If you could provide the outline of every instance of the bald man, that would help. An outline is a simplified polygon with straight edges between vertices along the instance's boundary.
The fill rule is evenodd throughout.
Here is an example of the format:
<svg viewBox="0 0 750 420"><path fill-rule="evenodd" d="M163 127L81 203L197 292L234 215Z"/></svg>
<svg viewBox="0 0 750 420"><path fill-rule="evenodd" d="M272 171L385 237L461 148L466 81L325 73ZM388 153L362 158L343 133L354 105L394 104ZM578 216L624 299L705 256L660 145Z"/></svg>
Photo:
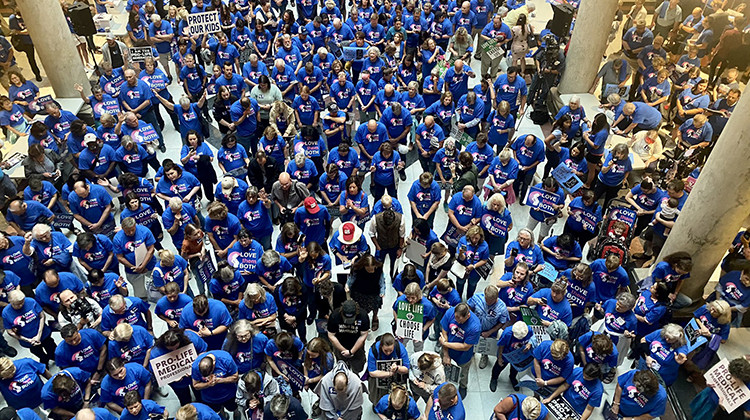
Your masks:
<svg viewBox="0 0 750 420"><path fill-rule="evenodd" d="M292 179L288 173L284 172L279 175L279 179L273 185L271 193L272 198L277 207L280 211L280 224L292 221L295 211L302 206L304 199L311 195L304 184Z"/></svg>

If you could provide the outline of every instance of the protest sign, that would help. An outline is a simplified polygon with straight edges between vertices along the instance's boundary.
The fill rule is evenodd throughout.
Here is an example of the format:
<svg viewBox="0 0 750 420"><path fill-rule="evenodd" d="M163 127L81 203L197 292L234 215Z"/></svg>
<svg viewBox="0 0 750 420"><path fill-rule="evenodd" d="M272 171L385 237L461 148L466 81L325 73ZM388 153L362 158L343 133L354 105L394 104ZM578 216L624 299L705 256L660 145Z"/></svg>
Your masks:
<svg viewBox="0 0 750 420"><path fill-rule="evenodd" d="M210 256L203 261L200 262L198 266L198 275L201 281L205 284L210 284L212 277L216 270L216 269Z"/></svg>
<svg viewBox="0 0 750 420"><path fill-rule="evenodd" d="M583 186L583 182L576 176L572 169L571 169L563 162L556 167L552 171L552 176L566 191L570 193L574 193Z"/></svg>
<svg viewBox="0 0 750 420"><path fill-rule="evenodd" d="M305 378L304 374L300 372L297 368L289 364L282 360L278 360L276 363L279 369L289 380L290 385L292 386L294 390L299 391L303 389L305 382Z"/></svg>
<svg viewBox="0 0 750 420"><path fill-rule="evenodd" d="M158 385L161 387L173 382L179 381L185 376L191 374L192 365L197 357L197 353L192 343L171 352L150 360L150 364Z"/></svg>
<svg viewBox="0 0 750 420"><path fill-rule="evenodd" d="M570 403L561 396L559 396L551 400L546 406L548 409L556 419L567 420L576 420L581 418L577 411L570 405Z"/></svg>
<svg viewBox="0 0 750 420"><path fill-rule="evenodd" d="M700 328L695 318L692 318L684 328L685 337L687 342L688 352L689 353L701 346L703 344L707 342L707 338L700 334Z"/></svg>
<svg viewBox="0 0 750 420"><path fill-rule="evenodd" d="M154 219L158 217L154 211L151 207L147 207L137 213L133 216L137 224L142 225L150 225L154 220Z"/></svg>
<svg viewBox="0 0 750 420"><path fill-rule="evenodd" d="M398 301L397 310L397 321L395 334L399 337L413 340L421 343L423 334L423 319L424 307L421 303L413 304L406 301Z"/></svg>
<svg viewBox="0 0 750 420"><path fill-rule="evenodd" d="M558 272L553 265L545 261L543 270L536 275L545 279L550 283L555 281L558 275Z"/></svg>
<svg viewBox="0 0 750 420"><path fill-rule="evenodd" d="M690 175L685 182L685 185L684 190L689 193L691 192L697 180L697 178L696 178L691 175Z"/></svg>
<svg viewBox="0 0 750 420"><path fill-rule="evenodd" d="M706 372L704 376L708 385L712 386L713 390L719 396L720 404L728 413L731 413L750 399L750 391L746 385L740 381L732 377L728 370L729 362L727 359L723 359Z"/></svg>
<svg viewBox="0 0 750 420"><path fill-rule="evenodd" d="M596 229L597 225L596 215L590 212L589 210L581 208L569 208L569 217L578 222L581 223L582 227L588 232L593 234L596 233Z"/></svg>
<svg viewBox="0 0 750 420"><path fill-rule="evenodd" d="M129 50L130 57L133 62L144 62L148 58L154 58L154 54L151 47L131 47Z"/></svg>
<svg viewBox="0 0 750 420"><path fill-rule="evenodd" d="M487 54L489 58L493 60L502 56L504 52L498 43L496 39L491 39L483 43L481 47L483 51Z"/></svg>
<svg viewBox="0 0 750 420"><path fill-rule="evenodd" d="M483 265L475 268L475 270L479 275L481 278L487 280L492 272L494 267L493 259L491 258L487 260L487 262Z"/></svg>
<svg viewBox="0 0 750 420"><path fill-rule="evenodd" d="M381 389L389 390L392 382L402 383L403 376L398 374L390 377L376 378L376 388ZM376 370L385 371L390 371L391 366L395 364L401 367L402 363L401 359L392 359L388 360L376 360Z"/></svg>
<svg viewBox="0 0 750 420"><path fill-rule="evenodd" d="M460 376L461 372L461 367L453 362L448 365L444 365L445 376L447 382L450 382L457 386L459 385Z"/></svg>
<svg viewBox="0 0 750 420"><path fill-rule="evenodd" d="M537 187L530 187L526 200L526 205L530 206L530 207L547 214L552 215L556 214L555 204L560 197L555 193L549 192Z"/></svg>
<svg viewBox="0 0 750 420"><path fill-rule="evenodd" d="M539 342L549 340L550 338L546 331L546 329L542 323L541 319L535 310L527 307L521 307L520 310L523 320L527 325L533 332Z"/></svg>
<svg viewBox="0 0 750 420"><path fill-rule="evenodd" d="M74 218L73 214L63 213L56 213L54 218L52 222L52 228L57 229L73 229L73 222Z"/></svg>
<svg viewBox="0 0 750 420"><path fill-rule="evenodd" d="M475 140L468 134L458 128L457 120L456 122L455 120L450 133L450 137L452 137L455 139L456 143L460 144L465 148Z"/></svg>
<svg viewBox="0 0 750 420"><path fill-rule="evenodd" d="M219 11L208 11L210 12L194 13L188 15L188 32L190 36L220 32L222 29L219 17Z"/></svg>
<svg viewBox="0 0 750 420"><path fill-rule="evenodd" d="M479 354L493 356L497 355L497 339L493 338L482 337L480 336L478 344L474 348L474 353Z"/></svg>
<svg viewBox="0 0 750 420"><path fill-rule="evenodd" d="M46 105L54 103L54 98L50 95L45 95L29 102L28 107L31 111L35 112L39 112L45 109Z"/></svg>
<svg viewBox="0 0 750 420"><path fill-rule="evenodd" d="M465 236L451 223L450 223L444 234L440 238L447 246L457 247L459 241L462 236Z"/></svg>
<svg viewBox="0 0 750 420"><path fill-rule="evenodd" d="M362 61L367 53L367 47L355 47L347 46L342 49L342 56L344 61Z"/></svg>

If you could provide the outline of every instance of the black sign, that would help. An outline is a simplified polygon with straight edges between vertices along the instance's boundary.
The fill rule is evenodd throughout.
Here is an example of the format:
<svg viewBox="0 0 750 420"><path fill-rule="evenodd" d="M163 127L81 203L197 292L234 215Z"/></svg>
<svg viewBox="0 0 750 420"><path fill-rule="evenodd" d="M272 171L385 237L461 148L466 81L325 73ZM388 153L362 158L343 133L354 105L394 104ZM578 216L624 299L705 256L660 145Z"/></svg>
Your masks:
<svg viewBox="0 0 750 420"><path fill-rule="evenodd" d="M52 222L52 228L57 229L73 229L73 222L74 218L73 214L60 213L56 213L54 218Z"/></svg>

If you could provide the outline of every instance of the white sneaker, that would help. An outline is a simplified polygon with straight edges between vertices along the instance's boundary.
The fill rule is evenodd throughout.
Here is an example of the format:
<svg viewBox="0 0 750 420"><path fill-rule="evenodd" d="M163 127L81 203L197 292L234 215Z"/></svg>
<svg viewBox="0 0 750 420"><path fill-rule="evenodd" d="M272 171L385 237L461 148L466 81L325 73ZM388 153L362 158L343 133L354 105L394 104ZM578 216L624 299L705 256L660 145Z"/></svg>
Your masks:
<svg viewBox="0 0 750 420"><path fill-rule="evenodd" d="M478 365L479 369L484 369L488 364L488 355L482 355Z"/></svg>

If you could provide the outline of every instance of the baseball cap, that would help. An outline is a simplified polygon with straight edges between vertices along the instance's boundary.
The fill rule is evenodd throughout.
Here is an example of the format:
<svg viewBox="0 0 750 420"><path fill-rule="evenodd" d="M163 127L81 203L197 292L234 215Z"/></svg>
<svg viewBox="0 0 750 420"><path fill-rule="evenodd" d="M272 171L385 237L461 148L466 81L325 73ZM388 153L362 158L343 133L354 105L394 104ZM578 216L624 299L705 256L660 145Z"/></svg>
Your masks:
<svg viewBox="0 0 750 420"><path fill-rule="evenodd" d="M356 321L357 310L356 303L352 300L348 300L342 303L341 311L342 317L345 324L352 324Z"/></svg>
<svg viewBox="0 0 750 420"><path fill-rule="evenodd" d="M340 239L342 243L347 244L351 244L357 241L361 235L361 229L357 225L352 222L346 222L341 225L340 230Z"/></svg>
<svg viewBox="0 0 750 420"><path fill-rule="evenodd" d="M306 27L302 26L301 26L298 31L299 34L308 34L308 31Z"/></svg>
<svg viewBox="0 0 750 420"><path fill-rule="evenodd" d="M320 208L314 197L307 197L304 201L304 205L307 211L312 214L317 214L315 213L319 212Z"/></svg>
<svg viewBox="0 0 750 420"><path fill-rule="evenodd" d="M96 143L98 140L96 135L92 133L87 133L84 137L84 144Z"/></svg>
<svg viewBox="0 0 750 420"><path fill-rule="evenodd" d="M221 182L221 186L223 194L228 194L232 191L236 184L236 180L232 177L224 177Z"/></svg>
<svg viewBox="0 0 750 420"><path fill-rule="evenodd" d="M331 113L337 113L339 110L339 108L336 103L333 103L328 106L328 111Z"/></svg>
<svg viewBox="0 0 750 420"><path fill-rule="evenodd" d="M107 33L106 38L106 39L111 40L115 40L116 38L114 34L112 33Z"/></svg>
<svg viewBox="0 0 750 420"><path fill-rule="evenodd" d="M514 323L512 327L512 332L515 338L519 340L523 339L528 334L529 330L528 326L522 321L517 321L519 322Z"/></svg>

